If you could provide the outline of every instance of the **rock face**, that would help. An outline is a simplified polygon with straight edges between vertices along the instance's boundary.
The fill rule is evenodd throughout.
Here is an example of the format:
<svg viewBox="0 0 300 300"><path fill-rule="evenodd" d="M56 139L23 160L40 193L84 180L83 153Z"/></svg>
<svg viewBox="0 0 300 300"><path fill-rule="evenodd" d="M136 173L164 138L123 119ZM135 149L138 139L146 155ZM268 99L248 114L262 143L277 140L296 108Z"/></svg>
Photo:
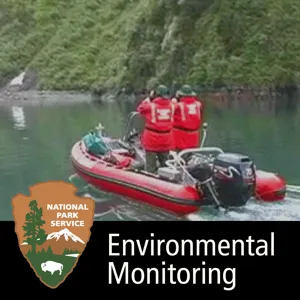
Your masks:
<svg viewBox="0 0 300 300"><path fill-rule="evenodd" d="M19 74L19 75L12 79L6 87L6 90L11 92L16 91L23 91L33 89L35 89L37 81L37 77L34 71L28 71L24 72L24 71Z"/></svg>
<svg viewBox="0 0 300 300"><path fill-rule="evenodd" d="M19 75L15 77L5 86L0 89L3 98L8 99L19 100L21 96L17 93L19 92L36 89L37 81L37 76L35 72L31 71L24 71L19 74ZM23 100L26 100L26 98L22 97Z"/></svg>

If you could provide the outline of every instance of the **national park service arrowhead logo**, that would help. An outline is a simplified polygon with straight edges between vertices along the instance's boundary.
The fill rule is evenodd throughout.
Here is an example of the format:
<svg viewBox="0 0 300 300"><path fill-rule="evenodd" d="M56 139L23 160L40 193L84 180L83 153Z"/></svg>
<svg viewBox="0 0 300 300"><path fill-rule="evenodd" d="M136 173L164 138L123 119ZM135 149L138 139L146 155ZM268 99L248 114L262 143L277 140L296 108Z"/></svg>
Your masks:
<svg viewBox="0 0 300 300"><path fill-rule="evenodd" d="M29 188L31 194L28 196L21 194L16 195L12 201L14 221L15 221L15 231L17 235L20 249L23 255L27 260L40 280L47 286L51 288L57 288L67 277L73 270L76 265L88 242L91 234L90 230L92 226L94 218L94 201L90 198L80 197L76 196L76 189L72 184L61 181L52 181L34 185Z"/></svg>

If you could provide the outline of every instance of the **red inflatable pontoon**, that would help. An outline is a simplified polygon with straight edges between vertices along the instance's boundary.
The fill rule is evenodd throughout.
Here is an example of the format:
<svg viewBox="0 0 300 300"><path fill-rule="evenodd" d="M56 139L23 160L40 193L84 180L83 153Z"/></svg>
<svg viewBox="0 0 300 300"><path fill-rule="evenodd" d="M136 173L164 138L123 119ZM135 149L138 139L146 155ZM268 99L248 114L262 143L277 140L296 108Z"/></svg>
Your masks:
<svg viewBox="0 0 300 300"><path fill-rule="evenodd" d="M185 215L198 211L200 207L207 204L205 198L205 188L199 190L193 182L188 182L192 176L187 176L187 181L176 178L177 173L176 168L169 163L168 167L162 168L158 174L149 174L141 169L127 168L123 168L113 163L107 161L105 157L99 157L89 153L82 139L74 145L71 152L72 163L77 174L88 183L101 190L117 194L179 215ZM254 190L250 193L258 200L270 202L284 200L286 191L286 184L284 180L276 174L259 170L252 171L247 167L243 179L251 185L254 180ZM105 138L113 152L123 156L128 157L134 161L138 161L136 151L143 152L141 148L135 147L135 151L129 151L124 140L118 140L109 138ZM220 163L218 167L215 171L215 181L218 182L217 186L221 186L226 194L231 189L234 183L230 183L231 177L224 171L229 170L237 170L231 166L225 169ZM235 154L225 154L220 148L206 147L202 147L198 149L188 149L177 155L177 163L186 153L193 153L218 152L215 160L219 159L221 163L224 158L229 159L236 159ZM175 175L168 178L163 175L166 173ZM237 158L249 162L244 159L245 155ZM245 205L248 199L240 201L245 201Z"/></svg>

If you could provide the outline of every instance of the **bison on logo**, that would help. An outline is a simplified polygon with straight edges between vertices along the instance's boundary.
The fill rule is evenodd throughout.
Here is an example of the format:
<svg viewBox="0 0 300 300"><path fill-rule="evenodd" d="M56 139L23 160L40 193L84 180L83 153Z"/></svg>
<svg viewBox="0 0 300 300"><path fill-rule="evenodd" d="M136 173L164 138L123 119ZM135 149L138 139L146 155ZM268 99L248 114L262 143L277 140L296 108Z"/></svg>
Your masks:
<svg viewBox="0 0 300 300"><path fill-rule="evenodd" d="M95 202L90 198L80 197L76 196L76 189L72 184L61 181L52 181L34 185L29 188L31 194L28 196L21 194L15 196L12 201L14 221L15 221L15 231L17 235L20 249L23 255L27 260L37 276L45 285L51 288L57 288L67 277L74 269L90 238L94 217L94 210Z"/></svg>

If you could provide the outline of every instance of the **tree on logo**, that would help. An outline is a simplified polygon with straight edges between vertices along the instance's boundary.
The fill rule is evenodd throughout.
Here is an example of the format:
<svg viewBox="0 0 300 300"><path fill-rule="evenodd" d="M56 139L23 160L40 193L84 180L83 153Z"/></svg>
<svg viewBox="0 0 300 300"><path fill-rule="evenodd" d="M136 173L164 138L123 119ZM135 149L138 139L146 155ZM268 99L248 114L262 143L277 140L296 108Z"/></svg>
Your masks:
<svg viewBox="0 0 300 300"><path fill-rule="evenodd" d="M43 215L43 211L42 208L38 208L37 202L36 200L32 200L29 204L30 212L26 214L25 220L25 226L24 224L23 229L25 232L24 237L26 238L25 242L27 242L31 247L31 252L32 254L36 254L36 247L37 245L41 245L46 241L47 235L45 231L42 227L45 223L46 222L42 219Z"/></svg>

